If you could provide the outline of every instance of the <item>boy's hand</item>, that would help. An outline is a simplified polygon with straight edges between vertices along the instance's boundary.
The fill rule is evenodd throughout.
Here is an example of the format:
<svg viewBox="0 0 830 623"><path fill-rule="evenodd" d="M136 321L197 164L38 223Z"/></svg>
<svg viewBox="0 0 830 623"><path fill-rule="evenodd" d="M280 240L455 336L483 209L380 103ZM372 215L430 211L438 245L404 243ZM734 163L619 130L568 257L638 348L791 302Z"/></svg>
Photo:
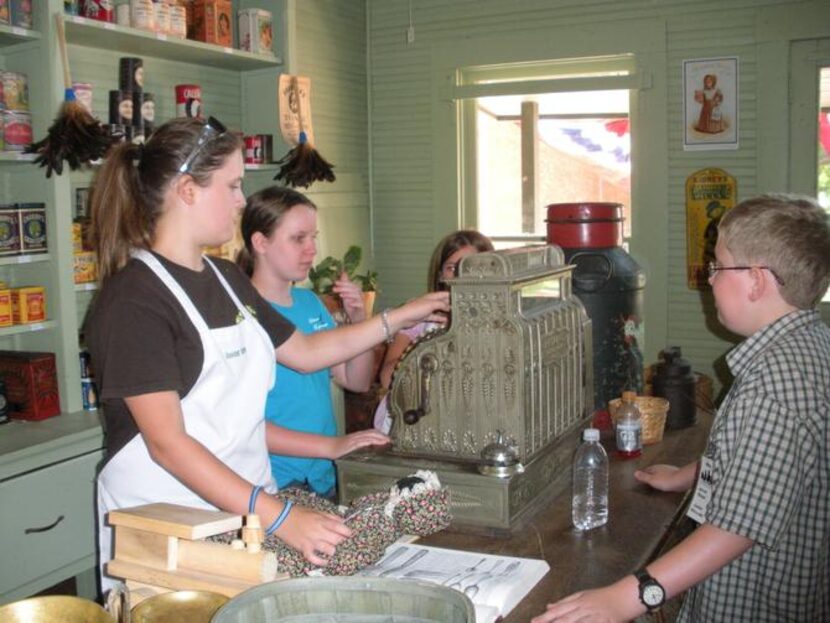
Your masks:
<svg viewBox="0 0 830 623"><path fill-rule="evenodd" d="M348 528L340 517L332 514L322 513L300 506L294 506L282 525L276 530L275 534L288 545L301 552L310 563L320 566L325 566L335 551L337 545L352 535L352 531Z"/></svg>
<svg viewBox="0 0 830 623"><path fill-rule="evenodd" d="M344 271L333 285L333 292L340 296L343 306L343 310L351 323L355 323L360 322L366 319L366 314L364 304L363 293L361 287L349 279L347 274Z"/></svg>
<svg viewBox="0 0 830 623"><path fill-rule="evenodd" d="M571 595L553 604L548 604L546 612L532 619L531 623L546 623L550 622L565 623L619 623L631 620L646 609L639 605L636 582L632 576L628 576L622 580L612 585L598 589L582 591Z"/></svg>
<svg viewBox="0 0 830 623"><path fill-rule="evenodd" d="M389 444L391 441L388 436L375 429L370 429L335 438L332 458L338 458L355 450L366 446L375 445L381 446Z"/></svg>
<svg viewBox="0 0 830 623"><path fill-rule="evenodd" d="M646 484L658 490L669 492L680 492L687 491L692 485L694 481L694 469L697 464L691 464L692 470L688 466L681 468L671 465L659 464L650 466L642 470L635 471L634 475L637 480Z"/></svg>

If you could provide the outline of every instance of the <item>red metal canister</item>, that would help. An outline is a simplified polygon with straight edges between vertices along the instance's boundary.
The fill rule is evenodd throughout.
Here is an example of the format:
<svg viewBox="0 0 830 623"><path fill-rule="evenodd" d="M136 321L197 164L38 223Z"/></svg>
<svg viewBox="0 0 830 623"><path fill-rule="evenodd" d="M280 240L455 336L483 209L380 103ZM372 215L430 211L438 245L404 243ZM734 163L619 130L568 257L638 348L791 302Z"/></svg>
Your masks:
<svg viewBox="0 0 830 623"><path fill-rule="evenodd" d="M113 0L82 0L81 5L81 15L84 17L106 22L115 22L115 12Z"/></svg>
<svg viewBox="0 0 830 623"><path fill-rule="evenodd" d="M558 245L566 249L585 248L606 248L622 246L623 241L623 218L622 205L618 203L602 202L583 202L581 203L567 203L551 204L547 206L547 242Z"/></svg>
<svg viewBox="0 0 830 623"><path fill-rule="evenodd" d="M202 118L202 94L200 85L190 84L181 84L175 86L176 96L176 117Z"/></svg>
<svg viewBox="0 0 830 623"><path fill-rule="evenodd" d="M244 164L262 164L265 162L262 135L246 135L244 138L245 149L244 160Z"/></svg>

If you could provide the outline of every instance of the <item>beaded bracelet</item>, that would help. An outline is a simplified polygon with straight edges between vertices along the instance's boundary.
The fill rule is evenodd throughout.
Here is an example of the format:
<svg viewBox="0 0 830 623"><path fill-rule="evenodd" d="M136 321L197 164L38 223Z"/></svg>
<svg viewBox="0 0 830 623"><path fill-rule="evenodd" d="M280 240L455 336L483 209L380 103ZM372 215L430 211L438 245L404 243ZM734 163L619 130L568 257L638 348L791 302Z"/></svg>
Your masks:
<svg viewBox="0 0 830 623"><path fill-rule="evenodd" d="M248 509L248 514L254 514L255 510L256 501L258 496L263 489L263 487L259 485L253 487L250 495Z"/></svg>
<svg viewBox="0 0 830 623"><path fill-rule="evenodd" d="M283 524L287 517L290 511L293 506L293 501L289 500L285 502L284 507L281 512L271 525L267 528L266 533L267 537L271 535Z"/></svg>
<svg viewBox="0 0 830 623"><path fill-rule="evenodd" d="M385 340L386 344L391 344L394 340L394 336L390 328L388 315L390 310L388 308L383 310L380 314L381 322Z"/></svg>

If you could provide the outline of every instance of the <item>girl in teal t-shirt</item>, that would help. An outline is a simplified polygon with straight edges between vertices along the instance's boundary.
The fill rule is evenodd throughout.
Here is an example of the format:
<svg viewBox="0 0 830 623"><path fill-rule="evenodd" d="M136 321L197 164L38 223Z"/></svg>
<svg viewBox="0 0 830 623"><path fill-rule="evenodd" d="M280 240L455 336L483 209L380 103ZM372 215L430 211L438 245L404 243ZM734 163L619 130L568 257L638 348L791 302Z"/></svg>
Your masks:
<svg viewBox="0 0 830 623"><path fill-rule="evenodd" d="M334 367L311 373L301 373L276 363L276 381L268 396L265 411L265 419L279 427L282 453L270 455L273 474L280 488L301 485L327 497L335 494L335 474L332 460L362 446L388 443L387 437L369 429L337 438L329 382L331 377L344 388L358 392L367 391L372 381L374 354L370 350ZM293 285L306 279L316 254L317 222L316 207L303 193L273 185L250 196L242 214L241 230L245 245L237 260L261 295L304 334L335 328L335 322L314 292ZM334 284L334 291L342 299L345 313L353 324L366 319L361 289L344 275Z"/></svg>

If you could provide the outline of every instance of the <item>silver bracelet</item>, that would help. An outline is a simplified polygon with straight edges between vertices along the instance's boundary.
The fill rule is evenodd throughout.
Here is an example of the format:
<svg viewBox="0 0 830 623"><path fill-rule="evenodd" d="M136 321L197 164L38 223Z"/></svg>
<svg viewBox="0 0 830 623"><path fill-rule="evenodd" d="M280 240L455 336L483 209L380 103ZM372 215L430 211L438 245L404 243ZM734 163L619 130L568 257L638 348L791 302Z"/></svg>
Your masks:
<svg viewBox="0 0 830 623"><path fill-rule="evenodd" d="M390 328L389 321L389 310L388 308L381 311L380 316L385 342L390 345L394 340L394 336Z"/></svg>

